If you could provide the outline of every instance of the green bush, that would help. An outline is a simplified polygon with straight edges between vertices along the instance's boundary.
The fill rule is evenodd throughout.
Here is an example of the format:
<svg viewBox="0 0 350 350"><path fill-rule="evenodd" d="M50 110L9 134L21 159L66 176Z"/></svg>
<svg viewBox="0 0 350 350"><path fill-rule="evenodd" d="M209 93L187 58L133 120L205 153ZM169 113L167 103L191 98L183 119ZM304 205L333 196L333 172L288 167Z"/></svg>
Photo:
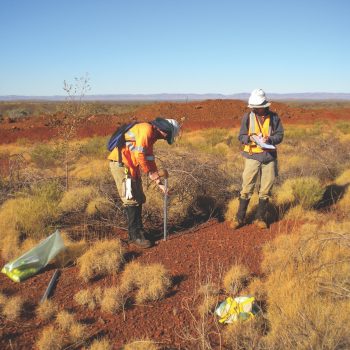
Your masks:
<svg viewBox="0 0 350 350"><path fill-rule="evenodd" d="M31 159L35 164L37 167L42 168L46 168L54 166L63 159L63 151L57 147L47 144L36 144L30 153Z"/></svg>
<svg viewBox="0 0 350 350"><path fill-rule="evenodd" d="M108 151L106 146L107 144L107 139L104 137L95 137L88 139L87 142L80 146L80 154L83 156L101 158L105 159L108 155Z"/></svg>

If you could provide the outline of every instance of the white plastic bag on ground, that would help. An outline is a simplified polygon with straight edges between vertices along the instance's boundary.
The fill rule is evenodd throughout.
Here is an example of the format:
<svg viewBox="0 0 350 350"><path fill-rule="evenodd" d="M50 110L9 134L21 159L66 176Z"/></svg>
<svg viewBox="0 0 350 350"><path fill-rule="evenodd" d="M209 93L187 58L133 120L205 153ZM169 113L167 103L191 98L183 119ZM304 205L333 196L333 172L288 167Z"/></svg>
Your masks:
<svg viewBox="0 0 350 350"><path fill-rule="evenodd" d="M254 317L254 311L253 309L255 298L250 296L242 296L234 298L229 297L219 305L215 311L215 314L220 317L219 323L232 323L240 320L244 321Z"/></svg>
<svg viewBox="0 0 350 350"><path fill-rule="evenodd" d="M58 230L42 241L36 246L18 258L13 261L6 264L1 271L1 272L5 274L15 282L20 282L29 277L33 276L46 266L55 256L65 248L64 243Z"/></svg>

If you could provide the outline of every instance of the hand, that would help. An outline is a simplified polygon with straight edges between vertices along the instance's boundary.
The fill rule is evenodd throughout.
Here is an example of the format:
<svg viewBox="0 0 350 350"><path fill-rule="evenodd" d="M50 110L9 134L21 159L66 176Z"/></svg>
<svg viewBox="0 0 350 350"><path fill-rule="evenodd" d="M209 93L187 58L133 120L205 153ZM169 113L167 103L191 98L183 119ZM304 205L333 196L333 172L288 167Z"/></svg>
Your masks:
<svg viewBox="0 0 350 350"><path fill-rule="evenodd" d="M170 196L174 193L173 192L172 190L168 188L167 191L164 184L158 184L158 186L161 190L162 192L168 196Z"/></svg>
<svg viewBox="0 0 350 350"><path fill-rule="evenodd" d="M166 179L169 177L169 173L168 173L167 169L162 169L158 170L158 173L159 177L162 177Z"/></svg>

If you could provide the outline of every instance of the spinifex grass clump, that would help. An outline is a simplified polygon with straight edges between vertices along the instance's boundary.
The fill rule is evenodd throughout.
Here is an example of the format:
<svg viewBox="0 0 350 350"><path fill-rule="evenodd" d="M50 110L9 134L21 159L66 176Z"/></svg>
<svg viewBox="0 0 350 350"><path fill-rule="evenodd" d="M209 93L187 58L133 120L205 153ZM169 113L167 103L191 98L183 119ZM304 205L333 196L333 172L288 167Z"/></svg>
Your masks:
<svg viewBox="0 0 350 350"><path fill-rule="evenodd" d="M62 194L62 189L57 181L53 181L33 186L25 192L17 195L18 197L8 200L0 207L0 220L1 224L0 231L0 246L3 258L7 260L15 258L19 253L24 251L21 247L26 239L32 239L34 240L41 239L53 232L56 223L60 215L60 211L57 206Z"/></svg>
<svg viewBox="0 0 350 350"><path fill-rule="evenodd" d="M144 266L137 262L133 262L128 264L122 274L120 291L125 294L129 290L137 289L136 298L136 303L141 303L149 301L155 301L164 297L171 284L171 279L168 272L162 264L152 264Z"/></svg>
<svg viewBox="0 0 350 350"><path fill-rule="evenodd" d="M128 344L124 345L123 350L157 350L158 348L157 344L151 340L147 339L142 339L144 340L135 340Z"/></svg>
<svg viewBox="0 0 350 350"><path fill-rule="evenodd" d="M73 188L66 192L64 194L58 206L62 212L67 212L65 213L74 212L84 211L86 207L91 199L97 197L97 189L92 186L87 186L83 187Z"/></svg>
<svg viewBox="0 0 350 350"><path fill-rule="evenodd" d="M51 325L43 329L36 344L37 348L40 350L44 350L61 349L73 344L80 342L83 340L87 333L86 326L76 321L74 315L64 310L59 312L56 317L55 325Z"/></svg>
<svg viewBox="0 0 350 350"><path fill-rule="evenodd" d="M287 235L279 236L264 249L263 271L266 275L265 288L267 292L267 311L266 316L269 323L269 329L264 341L267 347L275 349L304 349L308 348L321 349L349 348L350 344L350 339L348 330L350 302L348 290L349 284L349 271L350 251L348 247L350 222L338 223L330 222L326 224L305 225L297 232Z"/></svg>
<svg viewBox="0 0 350 350"><path fill-rule="evenodd" d="M112 275L117 273L121 266L124 261L124 249L119 239L112 240L104 240L95 242L77 261L79 269L79 276L86 281L98 276Z"/></svg>
<svg viewBox="0 0 350 350"><path fill-rule="evenodd" d="M36 311L37 317L41 320L49 320L53 318L57 312L58 311L58 307L52 300L48 299L41 303L37 306Z"/></svg>
<svg viewBox="0 0 350 350"><path fill-rule="evenodd" d="M245 286L246 285L250 275L250 273L246 266L240 264L236 264L231 267L226 273L223 278L223 282L224 288L226 292L227 293L232 296L237 296L237 295Z"/></svg>
<svg viewBox="0 0 350 350"><path fill-rule="evenodd" d="M283 205L290 204L294 205L299 204L305 209L310 209L314 207L321 199L323 195L324 190L319 181L316 177L300 177L286 180L281 187L276 190L276 205Z"/></svg>

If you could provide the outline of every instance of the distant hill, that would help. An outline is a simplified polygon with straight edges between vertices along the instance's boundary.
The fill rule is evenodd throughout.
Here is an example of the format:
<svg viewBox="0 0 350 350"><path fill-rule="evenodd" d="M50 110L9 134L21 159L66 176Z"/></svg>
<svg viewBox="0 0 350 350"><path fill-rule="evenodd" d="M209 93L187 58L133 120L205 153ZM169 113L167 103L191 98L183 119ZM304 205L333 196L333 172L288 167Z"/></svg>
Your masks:
<svg viewBox="0 0 350 350"><path fill-rule="evenodd" d="M84 96L84 101L175 101L221 99L237 99L246 101L249 97L250 93L242 93L227 95L211 93L207 94L165 94L121 94L99 95L90 95ZM320 100L350 100L350 93L334 93L313 92L309 93L290 93L286 94L272 93L267 93L269 100L309 100L313 101ZM0 96L0 101L16 101L20 100L33 101L64 101L68 97L59 95L51 96L31 96L9 95L7 96Z"/></svg>

